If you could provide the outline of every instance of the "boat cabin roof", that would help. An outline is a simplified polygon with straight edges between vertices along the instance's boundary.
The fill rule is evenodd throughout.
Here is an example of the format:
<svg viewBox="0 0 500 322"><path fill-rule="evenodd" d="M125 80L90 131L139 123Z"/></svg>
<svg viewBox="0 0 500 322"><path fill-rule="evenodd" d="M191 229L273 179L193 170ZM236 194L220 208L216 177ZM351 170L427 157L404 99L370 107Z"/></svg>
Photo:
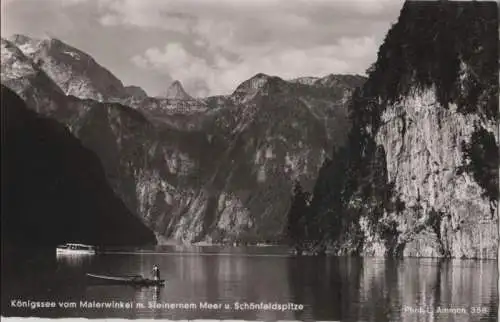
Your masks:
<svg viewBox="0 0 500 322"><path fill-rule="evenodd" d="M82 244L78 243L67 243L63 246L74 246L78 247L91 248L95 248L95 246L91 245Z"/></svg>

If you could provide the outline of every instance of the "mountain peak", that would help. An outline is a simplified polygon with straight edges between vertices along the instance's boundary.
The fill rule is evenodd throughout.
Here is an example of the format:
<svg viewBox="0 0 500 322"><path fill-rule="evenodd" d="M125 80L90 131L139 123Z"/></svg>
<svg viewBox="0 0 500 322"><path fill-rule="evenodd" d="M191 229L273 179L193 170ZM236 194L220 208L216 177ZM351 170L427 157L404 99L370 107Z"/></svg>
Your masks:
<svg viewBox="0 0 500 322"><path fill-rule="evenodd" d="M175 80L168 88L164 97L170 99L187 100L191 100L193 99L184 89L180 81L179 80Z"/></svg>
<svg viewBox="0 0 500 322"><path fill-rule="evenodd" d="M252 77L250 78L253 79L268 79L274 77L269 75L268 75L264 73L258 73Z"/></svg>
<svg viewBox="0 0 500 322"><path fill-rule="evenodd" d="M275 92L280 90L286 82L279 77L275 76L271 76L263 73L258 73L249 79L240 84L233 93L233 96L241 98L245 100L250 99L258 93L262 91L266 92L269 91Z"/></svg>
<svg viewBox="0 0 500 322"><path fill-rule="evenodd" d="M57 84L64 93L78 97L99 100L121 97L123 96L124 88L122 82L118 79L108 70L99 64L88 54L64 42L64 41L47 34L40 38L35 38L20 34L16 34L7 39L20 50L22 54L28 58L50 78Z"/></svg>
<svg viewBox="0 0 500 322"><path fill-rule="evenodd" d="M7 38L7 40L16 46L20 47L22 49L30 48L33 50L37 45L40 41L40 39L38 39L22 34L14 34Z"/></svg>
<svg viewBox="0 0 500 322"><path fill-rule="evenodd" d="M262 85L269 81L277 81L281 80L281 78L277 76L274 76L262 73L258 73L246 81L249 82L250 82L254 85Z"/></svg>
<svg viewBox="0 0 500 322"><path fill-rule="evenodd" d="M32 38L22 34L13 34L7 39L10 41L16 44L21 44L29 42L34 40Z"/></svg>
<svg viewBox="0 0 500 322"><path fill-rule="evenodd" d="M124 90L127 96L131 96L139 99L143 99L148 97L147 92L146 94L145 90L138 86L130 85L124 87Z"/></svg>
<svg viewBox="0 0 500 322"><path fill-rule="evenodd" d="M67 50L78 51L78 50L70 46L59 39L48 35L38 38L33 37L22 34L14 34L6 39L20 48L23 53L29 56L36 53L41 50Z"/></svg>
<svg viewBox="0 0 500 322"><path fill-rule="evenodd" d="M47 34L45 34L41 37L34 37L23 34L14 34L9 37L6 39L13 43L17 45L22 45L28 43L35 43L56 44L62 44L69 47L72 47L60 39L54 36Z"/></svg>

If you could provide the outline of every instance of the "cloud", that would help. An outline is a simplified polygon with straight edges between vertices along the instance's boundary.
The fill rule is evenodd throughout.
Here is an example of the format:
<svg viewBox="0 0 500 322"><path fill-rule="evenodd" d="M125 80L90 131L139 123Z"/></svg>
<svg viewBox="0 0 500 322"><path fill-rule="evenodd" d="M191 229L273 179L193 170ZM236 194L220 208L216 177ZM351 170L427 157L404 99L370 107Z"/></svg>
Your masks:
<svg viewBox="0 0 500 322"><path fill-rule="evenodd" d="M337 45L318 46L310 49L282 48L260 48L265 54L259 54L255 51L241 57L235 61L229 60L220 54L214 56L211 60L191 54L179 43L169 43L163 48L149 48L145 53L135 56L132 60L139 67L167 73L174 79L180 80L192 95L199 96L227 94L234 90L238 84L260 72L263 72L289 79L306 75L315 76L323 76L333 71L337 73L363 73L365 68L362 60L366 54L376 51L377 47L373 38L366 37L357 39L341 39Z"/></svg>
<svg viewBox="0 0 500 322"><path fill-rule="evenodd" d="M17 33L35 29L34 35L39 36L48 30L53 29L53 26L57 26L57 29L62 30L74 29L76 26L75 17L70 17L69 12L81 9L81 5L88 5L91 0L1 0L1 32L2 36L7 36L13 33Z"/></svg>
<svg viewBox="0 0 500 322"><path fill-rule="evenodd" d="M57 1L63 6L68 6L81 4L85 3L90 0L55 0Z"/></svg>
<svg viewBox="0 0 500 322"><path fill-rule="evenodd" d="M99 6L103 14L100 21L103 25L108 26L126 25L127 26L147 28L156 28L174 31L183 31L187 30L191 21L192 17L182 12L177 12L170 10L159 2L155 0L129 1L109 0L99 0Z"/></svg>
<svg viewBox="0 0 500 322"><path fill-rule="evenodd" d="M393 18L395 9L399 10L401 3L397 0L350 0L341 1L267 0L236 1L232 0L171 0L167 1L151 0L138 1L134 0L99 0L103 16L101 22L106 25L122 25L132 27L163 29L187 34L195 38L205 40L214 47L225 47L231 40L231 45L248 46L265 43L272 41L278 44L292 44L305 47L317 43L323 43L327 40L334 41L336 37L344 36L361 37L370 32L376 32L386 27L388 20Z"/></svg>
<svg viewBox="0 0 500 322"><path fill-rule="evenodd" d="M353 0L347 1L266 0L238 1L220 0L216 1L172 0L165 2L155 1L116 0L103 11L116 17L113 23L172 31L185 35L185 42L168 43L165 47L153 47L132 59L137 66L167 73L173 78L180 80L194 95L230 93L240 82L260 72L290 78L304 76L320 76L332 73L363 73L375 59L378 47L391 23L397 18L401 3L394 0Z"/></svg>
<svg viewBox="0 0 500 322"><path fill-rule="evenodd" d="M42 1L44 1L44 4L52 5L67 6L82 4L88 2L89 0L2 0L0 2L2 9L12 4L12 3L16 3L17 4L22 2L27 3L31 2L32 3L39 3Z"/></svg>

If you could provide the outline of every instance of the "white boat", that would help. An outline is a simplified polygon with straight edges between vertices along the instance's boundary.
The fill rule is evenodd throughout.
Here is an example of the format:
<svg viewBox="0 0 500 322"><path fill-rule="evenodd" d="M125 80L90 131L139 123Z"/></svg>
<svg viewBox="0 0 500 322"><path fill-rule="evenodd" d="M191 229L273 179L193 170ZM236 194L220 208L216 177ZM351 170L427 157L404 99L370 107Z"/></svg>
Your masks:
<svg viewBox="0 0 500 322"><path fill-rule="evenodd" d="M68 243L63 245L57 246L56 251L57 254L69 254L67 255L76 254L87 254L91 255L96 254L97 250L95 246L82 244L74 243Z"/></svg>

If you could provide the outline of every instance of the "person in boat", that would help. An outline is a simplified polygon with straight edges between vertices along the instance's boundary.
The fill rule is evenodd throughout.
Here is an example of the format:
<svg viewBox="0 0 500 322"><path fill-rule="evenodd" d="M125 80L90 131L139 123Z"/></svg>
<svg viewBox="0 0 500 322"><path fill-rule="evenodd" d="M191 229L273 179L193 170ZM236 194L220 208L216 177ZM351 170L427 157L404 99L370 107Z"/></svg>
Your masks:
<svg viewBox="0 0 500 322"><path fill-rule="evenodd" d="M154 265L153 270L152 268L153 278L155 280L160 280L160 271L157 265Z"/></svg>

